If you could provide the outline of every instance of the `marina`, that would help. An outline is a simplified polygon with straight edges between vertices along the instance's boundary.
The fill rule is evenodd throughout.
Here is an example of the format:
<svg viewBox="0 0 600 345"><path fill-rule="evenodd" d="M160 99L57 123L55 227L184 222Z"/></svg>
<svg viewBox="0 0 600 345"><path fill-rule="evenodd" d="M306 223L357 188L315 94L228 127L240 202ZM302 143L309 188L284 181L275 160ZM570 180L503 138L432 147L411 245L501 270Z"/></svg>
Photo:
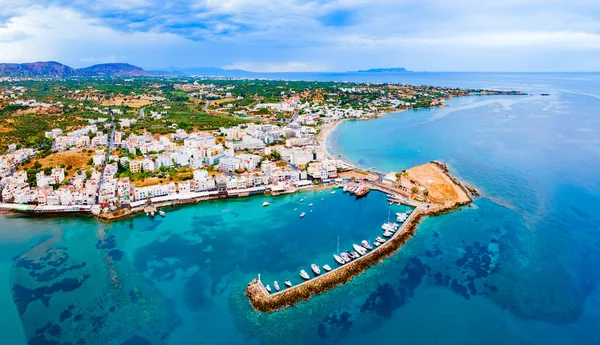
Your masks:
<svg viewBox="0 0 600 345"><path fill-rule="evenodd" d="M412 209L394 214L396 222L392 221L392 203L388 207L387 219L380 228L383 237L377 236L372 243L367 240L352 244L350 249L345 251L339 249L339 236L337 252L333 254L333 258L337 265L333 268L327 264L322 266L324 271L314 262L310 265L313 275L309 275L305 269L300 269L300 276L304 281L296 285L286 285L287 289L273 292L264 285L259 274L257 279L252 280L247 286L246 295L255 310L271 312L291 306L348 282L362 272L398 251L413 235L419 222L426 216L434 216L452 211L473 201L466 187L448 174L447 167L439 163L431 163L427 168L428 175L438 180L449 192L441 197L437 204L410 201L406 198L400 198L399 203L414 205ZM343 187L344 191L355 195L358 190L367 194L370 187L366 184L349 184ZM387 186L381 187L374 184L370 184L374 189L387 194L386 198L395 197L397 189Z"/></svg>

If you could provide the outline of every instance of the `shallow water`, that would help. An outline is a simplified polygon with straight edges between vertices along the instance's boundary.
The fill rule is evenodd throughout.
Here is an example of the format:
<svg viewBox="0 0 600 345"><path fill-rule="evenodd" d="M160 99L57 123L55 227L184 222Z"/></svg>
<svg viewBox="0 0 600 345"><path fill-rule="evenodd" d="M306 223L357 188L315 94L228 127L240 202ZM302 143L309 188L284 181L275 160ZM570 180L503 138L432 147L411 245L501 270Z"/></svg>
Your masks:
<svg viewBox="0 0 600 345"><path fill-rule="evenodd" d="M600 294L598 290L600 251L600 135L600 90L598 74L450 74L414 75L401 81L406 82L470 87L519 89L536 95L504 97L473 97L451 100L447 108L389 114L375 121L344 122L331 134L330 150L355 163L385 171L398 171L436 158L450 165L453 173L479 188L484 194L471 206L450 214L424 220L414 237L395 255L344 285L284 311L268 314L253 312L244 294L245 285L260 273L263 281L300 281L298 270L309 270L311 263L335 265L332 256L339 240L341 249L381 234L380 225L389 215L385 196L374 191L359 201L341 192L318 191L272 198L263 196L225 201L214 201L168 210L166 218L140 216L106 225L83 217L55 218L0 217L0 304L4 344L105 344L108 338L111 344L332 344L344 342L434 344L600 344L595 325L600 324ZM260 206L266 199L272 203L268 208ZM404 209L395 205L392 214Z"/></svg>

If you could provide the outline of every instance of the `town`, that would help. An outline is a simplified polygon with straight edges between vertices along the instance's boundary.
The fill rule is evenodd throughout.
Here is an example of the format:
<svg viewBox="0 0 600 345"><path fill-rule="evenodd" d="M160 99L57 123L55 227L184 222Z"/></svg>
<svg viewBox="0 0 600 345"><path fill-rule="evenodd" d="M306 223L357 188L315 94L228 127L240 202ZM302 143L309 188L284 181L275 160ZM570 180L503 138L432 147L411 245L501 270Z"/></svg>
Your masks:
<svg viewBox="0 0 600 345"><path fill-rule="evenodd" d="M351 171L353 167L339 159L327 154L324 142L328 131L343 119L368 119L387 113L418 107L442 106L447 98L475 94L497 94L502 92L418 86L232 80L201 80L192 82L127 79L113 85L132 83L130 97L123 91L102 93L91 86L62 93L63 97L39 100L26 98L36 84L61 82L6 78L1 98L5 105L3 110L13 110L16 118L36 114L40 120L58 114L75 116L78 122L64 120L56 127L27 137L34 147L25 147L23 140L7 144L5 154L0 157L1 210L45 212L90 212L96 215L120 215L141 208L156 201L177 203L215 197L240 196L261 193L282 194L333 182L340 172ZM195 116L203 116L211 123L204 127L191 121L199 108L206 112ZM78 80L76 86L92 82L86 80ZM229 126L214 128L224 120ZM30 87L16 86L23 82Z"/></svg>

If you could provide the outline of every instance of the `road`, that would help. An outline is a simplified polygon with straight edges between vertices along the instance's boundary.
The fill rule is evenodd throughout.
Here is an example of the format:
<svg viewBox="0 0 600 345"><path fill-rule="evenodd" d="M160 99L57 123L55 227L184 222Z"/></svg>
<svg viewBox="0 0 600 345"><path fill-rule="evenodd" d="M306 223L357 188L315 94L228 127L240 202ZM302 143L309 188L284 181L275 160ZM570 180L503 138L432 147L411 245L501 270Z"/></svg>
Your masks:
<svg viewBox="0 0 600 345"><path fill-rule="evenodd" d="M115 119L114 120L114 115L111 110L110 112L111 118L111 128L108 141L108 146L105 159L102 165L101 170L101 174L100 179L98 184L98 188L96 194L96 204L99 204L99 192L102 186L104 178L104 170L106 166L114 144L114 136L116 128Z"/></svg>

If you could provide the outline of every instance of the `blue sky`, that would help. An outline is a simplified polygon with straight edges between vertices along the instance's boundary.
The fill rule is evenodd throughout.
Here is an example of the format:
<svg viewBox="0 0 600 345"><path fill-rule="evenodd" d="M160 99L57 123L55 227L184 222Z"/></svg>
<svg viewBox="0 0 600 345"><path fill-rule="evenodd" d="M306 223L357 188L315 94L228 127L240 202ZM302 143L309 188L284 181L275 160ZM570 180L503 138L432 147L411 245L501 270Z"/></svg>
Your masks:
<svg viewBox="0 0 600 345"><path fill-rule="evenodd" d="M106 62L128 62L149 69L210 66L261 71L342 71L381 67L402 67L417 71L598 71L600 64L600 1L576 0L510 0L494 1L456 0L452 1L356 0L86 0L0 0L0 62L22 62L55 60L77 67Z"/></svg>

